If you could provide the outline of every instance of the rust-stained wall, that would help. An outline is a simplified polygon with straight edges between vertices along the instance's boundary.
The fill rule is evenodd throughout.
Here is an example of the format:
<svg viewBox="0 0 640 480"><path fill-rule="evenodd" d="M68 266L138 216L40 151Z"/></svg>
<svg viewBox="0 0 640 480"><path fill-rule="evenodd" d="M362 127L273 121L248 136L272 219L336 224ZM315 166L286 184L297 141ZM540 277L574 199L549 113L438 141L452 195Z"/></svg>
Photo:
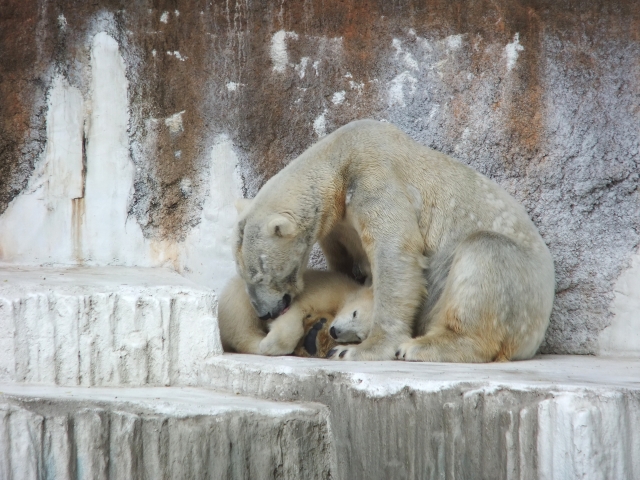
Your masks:
<svg viewBox="0 0 640 480"><path fill-rule="evenodd" d="M640 232L638 189L640 130L640 4L632 1L464 1L314 0L279 2L231 1L77 1L5 0L0 8L0 212L21 191L44 148L46 95L55 74L60 74L86 95L89 88L86 72L92 35L104 30L118 42L128 70L130 115L130 153L137 170L130 210L147 238L181 241L198 222L206 193L209 152L216 136L227 134L240 158L246 195L252 196L264 182L320 136L356 118L371 117L393 121L420 142L453 155L496 180L524 203L554 254L558 277L558 297L544 351L590 353L597 351L597 336L610 321L609 306L613 296L613 285L637 249ZM164 121L181 112L182 126Z"/></svg>

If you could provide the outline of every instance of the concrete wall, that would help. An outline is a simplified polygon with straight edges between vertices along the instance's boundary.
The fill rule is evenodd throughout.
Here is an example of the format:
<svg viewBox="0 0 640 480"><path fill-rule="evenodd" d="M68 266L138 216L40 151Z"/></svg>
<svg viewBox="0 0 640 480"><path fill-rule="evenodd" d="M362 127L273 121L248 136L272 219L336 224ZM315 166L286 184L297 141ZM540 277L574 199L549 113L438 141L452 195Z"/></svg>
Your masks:
<svg viewBox="0 0 640 480"><path fill-rule="evenodd" d="M317 139L352 119L369 117L393 121L420 142L453 155L499 182L526 206L553 253L557 271L557 297L550 328L542 348L546 353L640 353L640 201L638 192L640 149L640 5L631 1L345 1L278 2L166 1L153 2L8 0L0 8L0 261L11 264L168 265L201 284L217 288L234 272L228 240L235 214L231 202L239 195L252 196L264 182Z"/></svg>

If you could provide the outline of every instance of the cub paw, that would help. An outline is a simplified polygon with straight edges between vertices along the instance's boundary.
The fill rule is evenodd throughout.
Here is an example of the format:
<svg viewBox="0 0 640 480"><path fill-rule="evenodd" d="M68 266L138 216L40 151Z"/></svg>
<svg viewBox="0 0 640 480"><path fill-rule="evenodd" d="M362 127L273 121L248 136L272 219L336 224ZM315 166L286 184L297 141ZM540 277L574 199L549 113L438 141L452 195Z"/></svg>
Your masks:
<svg viewBox="0 0 640 480"><path fill-rule="evenodd" d="M327 352L336 345L335 340L330 336L328 327L334 318L329 315L323 314L319 315L310 316L304 320L304 334L301 340L295 350L293 355L304 357L325 357Z"/></svg>
<svg viewBox="0 0 640 480"><path fill-rule="evenodd" d="M293 353L293 349L285 347L276 342L269 338L269 335L268 335L260 341L259 352L261 355L276 356L289 355Z"/></svg>

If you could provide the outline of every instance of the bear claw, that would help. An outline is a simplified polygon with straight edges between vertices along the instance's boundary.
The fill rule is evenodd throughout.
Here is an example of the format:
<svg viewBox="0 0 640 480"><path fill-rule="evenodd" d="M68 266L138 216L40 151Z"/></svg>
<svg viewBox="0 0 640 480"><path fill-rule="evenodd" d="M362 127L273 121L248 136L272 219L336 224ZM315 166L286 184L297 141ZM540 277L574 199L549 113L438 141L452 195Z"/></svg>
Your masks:
<svg viewBox="0 0 640 480"><path fill-rule="evenodd" d="M326 358L330 358L331 357L335 354L338 349L336 348L330 349L326 356Z"/></svg>

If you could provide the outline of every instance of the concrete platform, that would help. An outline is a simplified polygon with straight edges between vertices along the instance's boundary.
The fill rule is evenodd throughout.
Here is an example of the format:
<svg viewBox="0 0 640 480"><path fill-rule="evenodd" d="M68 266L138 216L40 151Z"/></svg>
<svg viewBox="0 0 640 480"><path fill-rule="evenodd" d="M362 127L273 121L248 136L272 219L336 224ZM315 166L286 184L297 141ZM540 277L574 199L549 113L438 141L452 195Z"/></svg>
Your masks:
<svg viewBox="0 0 640 480"><path fill-rule="evenodd" d="M149 478L227 478L452 479L615 479L640 478L640 358L619 359L583 356L543 356L530 361L485 365L390 362L338 362L318 359L222 354L217 323L217 301L214 294L165 269L102 267L62 269L57 268L0 268L0 382L5 384L0 423L0 478L50 478L42 472L60 472L56 478L99 478L108 471L111 478L136 478L137 472L154 472ZM310 419L300 427L299 410L288 402L315 402ZM181 390L178 386L198 386L206 390ZM291 409L293 421L278 409ZM93 457L87 444L100 451Z"/></svg>
<svg viewBox="0 0 640 480"><path fill-rule="evenodd" d="M209 360L200 382L245 395L284 401L315 401L327 405L331 412L331 427L337 456L339 479L437 479L441 478L496 479L625 479L640 478L640 359L617 359L582 356L543 356L529 361L483 365L389 362L337 362L289 357L269 358L257 356L227 354Z"/></svg>
<svg viewBox="0 0 640 480"><path fill-rule="evenodd" d="M102 386L196 384L200 364L208 358L222 353L217 321L217 299L211 290L199 286L170 270L159 268L107 267L72 268L16 267L1 267L0 272L0 381L67 385Z"/></svg>
<svg viewBox="0 0 640 480"><path fill-rule="evenodd" d="M327 409L319 404L296 404L258 400L193 388L73 388L0 385L0 476L3 480L40 479L206 479L332 479L333 468Z"/></svg>

